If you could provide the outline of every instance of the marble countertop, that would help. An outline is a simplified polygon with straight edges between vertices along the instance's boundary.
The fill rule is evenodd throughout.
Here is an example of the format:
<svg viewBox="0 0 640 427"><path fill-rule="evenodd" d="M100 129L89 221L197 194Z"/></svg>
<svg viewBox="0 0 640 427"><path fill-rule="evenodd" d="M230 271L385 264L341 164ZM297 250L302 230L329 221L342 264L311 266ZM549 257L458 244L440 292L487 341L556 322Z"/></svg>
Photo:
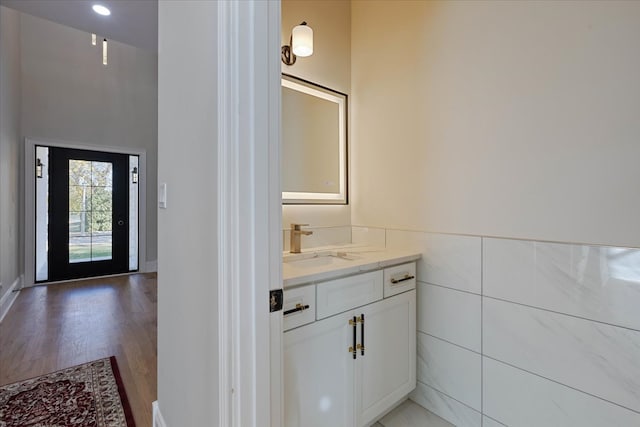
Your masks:
<svg viewBox="0 0 640 427"><path fill-rule="evenodd" d="M307 283L322 281L379 269L408 262L414 261L421 258L420 252L415 250L393 249L375 247L347 245L348 246L317 248L306 250L299 254L291 254L287 252L283 253L283 287L288 288Z"/></svg>

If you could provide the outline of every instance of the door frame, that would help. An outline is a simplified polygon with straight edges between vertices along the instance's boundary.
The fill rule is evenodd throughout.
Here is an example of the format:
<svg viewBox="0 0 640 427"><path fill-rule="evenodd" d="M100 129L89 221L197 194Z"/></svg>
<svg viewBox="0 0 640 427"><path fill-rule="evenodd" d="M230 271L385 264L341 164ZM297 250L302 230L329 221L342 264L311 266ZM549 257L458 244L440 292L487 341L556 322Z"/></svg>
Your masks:
<svg viewBox="0 0 640 427"><path fill-rule="evenodd" d="M138 234L138 184L132 184L132 170L131 159L136 158L136 166L139 162L139 157L126 154L52 147L36 147L36 155L38 159L38 148L48 151L48 164L43 168L48 172L45 180L40 181L36 180L36 246L44 242L37 233L44 220L38 217L44 201L37 199L43 196L44 184L48 182L49 197L48 204L48 273L47 282L131 273L131 259L129 255L132 238L137 242ZM72 161L89 164L89 182L83 182L90 186L88 204L73 210L86 209L93 213L84 219L95 218L95 189L92 174L94 163L111 164L111 181L104 177L108 181L101 184L110 186L109 227L111 251L106 259L93 259L94 220L91 219L89 259L73 260L71 256L72 233L70 221L72 211L70 205L72 201L71 190ZM130 218L131 188L135 188L136 203L135 218ZM133 253L136 257L135 271L139 269L137 244ZM135 235L130 233L132 224L135 224ZM37 249L36 258L41 255Z"/></svg>
<svg viewBox="0 0 640 427"><path fill-rule="evenodd" d="M269 291L282 288L282 214L280 172L280 85L281 5L279 0L264 2L218 2L218 184L218 325L219 375L218 379L219 413L217 425L233 427L240 426L281 427L283 411L282 350L283 326L282 311L269 313Z"/></svg>
<svg viewBox="0 0 640 427"><path fill-rule="evenodd" d="M30 287L35 285L35 228L36 224L35 205L35 167L36 163L35 146L45 146L57 148L68 148L139 156L139 182L145 185L139 185L138 192L139 197L138 224L138 271L143 272L147 271L146 260L146 214L147 210L146 183L146 150L134 148L94 145L82 143L26 137L24 146L25 150L24 161L24 218L25 222L24 229L24 282L23 287ZM58 282L45 282L49 284Z"/></svg>

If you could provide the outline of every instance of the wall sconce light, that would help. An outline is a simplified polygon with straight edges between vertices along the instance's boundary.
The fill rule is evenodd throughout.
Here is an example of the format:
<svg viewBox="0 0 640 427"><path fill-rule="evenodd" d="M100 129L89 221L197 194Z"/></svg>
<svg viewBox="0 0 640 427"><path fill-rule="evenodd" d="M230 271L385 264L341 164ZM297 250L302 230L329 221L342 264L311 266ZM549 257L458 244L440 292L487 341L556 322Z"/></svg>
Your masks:
<svg viewBox="0 0 640 427"><path fill-rule="evenodd" d="M95 33L92 33L91 36L91 44L94 46L98 45L97 44L97 37Z"/></svg>
<svg viewBox="0 0 640 427"><path fill-rule="evenodd" d="M38 158L36 162L36 177L39 178L43 178L43 170L44 164L42 163L40 158Z"/></svg>
<svg viewBox="0 0 640 427"><path fill-rule="evenodd" d="M138 168L136 167L134 167L132 171L132 182L133 184L137 184L138 182Z"/></svg>
<svg viewBox="0 0 640 427"><path fill-rule="evenodd" d="M103 39L103 65L107 65L107 38Z"/></svg>
<svg viewBox="0 0 640 427"><path fill-rule="evenodd" d="M293 27L290 39L290 45L283 45L281 51L281 58L283 63L287 65L291 65L295 64L297 56L306 57L313 55L313 31L311 27L310 28L304 20L300 25Z"/></svg>

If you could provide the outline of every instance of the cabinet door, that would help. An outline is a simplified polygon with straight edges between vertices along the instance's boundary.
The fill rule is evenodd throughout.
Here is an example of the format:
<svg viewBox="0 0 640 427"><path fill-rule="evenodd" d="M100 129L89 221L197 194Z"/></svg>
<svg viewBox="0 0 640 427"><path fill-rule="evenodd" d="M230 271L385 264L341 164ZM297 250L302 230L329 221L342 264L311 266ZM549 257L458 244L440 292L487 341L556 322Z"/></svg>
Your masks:
<svg viewBox="0 0 640 427"><path fill-rule="evenodd" d="M284 347L285 427L354 427L354 373L356 361L348 350L353 344L353 326L348 325L353 316L351 312L328 318L284 333Z"/></svg>
<svg viewBox="0 0 640 427"><path fill-rule="evenodd" d="M397 403L416 387L416 291L412 290L361 308L355 311L357 316L364 314L364 340L365 352L364 357L358 352L358 362L356 366L356 410L358 426L365 426ZM361 342L361 325L358 324L358 342Z"/></svg>

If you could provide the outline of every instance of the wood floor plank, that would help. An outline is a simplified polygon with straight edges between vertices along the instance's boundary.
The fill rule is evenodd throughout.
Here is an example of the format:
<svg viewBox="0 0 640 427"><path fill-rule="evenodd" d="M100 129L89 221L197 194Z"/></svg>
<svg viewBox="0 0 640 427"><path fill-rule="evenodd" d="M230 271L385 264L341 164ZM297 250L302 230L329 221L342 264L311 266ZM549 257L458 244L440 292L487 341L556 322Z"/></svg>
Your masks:
<svg viewBox="0 0 640 427"><path fill-rule="evenodd" d="M157 399L157 279L155 274L137 274L133 275L88 280L28 288L21 291L13 306L0 325L0 386L44 374L71 366L115 355L137 426L152 426L151 403Z"/></svg>

